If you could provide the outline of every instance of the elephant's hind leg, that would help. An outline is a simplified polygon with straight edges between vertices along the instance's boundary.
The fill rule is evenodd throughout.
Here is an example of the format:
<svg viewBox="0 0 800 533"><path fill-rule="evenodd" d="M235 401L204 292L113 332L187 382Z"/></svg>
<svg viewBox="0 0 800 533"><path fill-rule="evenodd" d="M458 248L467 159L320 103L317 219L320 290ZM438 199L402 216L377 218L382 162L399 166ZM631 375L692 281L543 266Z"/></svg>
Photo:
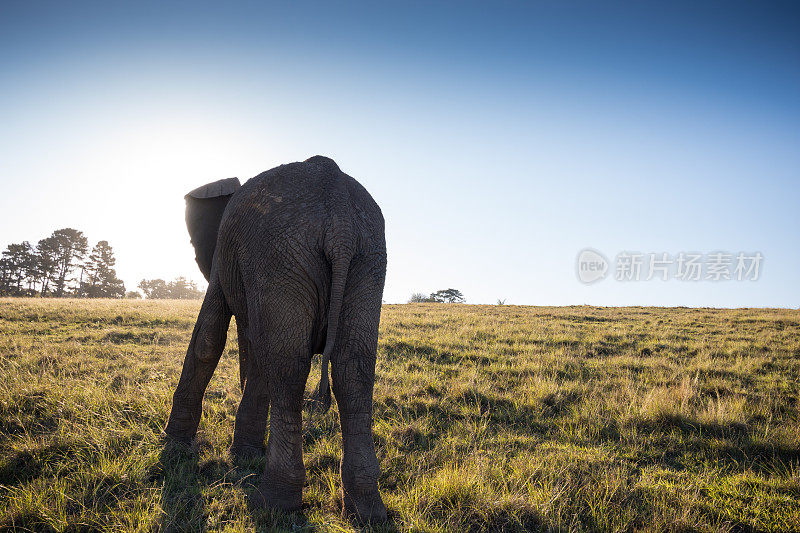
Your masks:
<svg viewBox="0 0 800 533"><path fill-rule="evenodd" d="M201 417L203 396L224 349L231 317L231 313L226 303L217 277L213 275L198 317L186 355L180 379L173 397L172 409L165 432L169 437L187 444L191 442L197 430Z"/></svg>
<svg viewBox="0 0 800 533"><path fill-rule="evenodd" d="M269 433L264 474L252 501L255 506L292 511L300 508L305 477L302 453L302 415L303 395L311 364L313 315L308 312L315 304L310 294L306 302L296 291L271 290L262 296L263 301L270 303L262 307L262 318L258 321L266 327L264 335L258 335L252 327L256 317L250 312L250 324L254 361L262 383L266 383L270 401Z"/></svg>
<svg viewBox="0 0 800 533"><path fill-rule="evenodd" d="M385 269L385 254L376 254L367 256L357 256L351 263L340 322L338 338L332 359L333 389L339 408L343 440L343 455L341 464L342 490L345 515L360 522L385 521L387 514L378 489L379 464L375 452L372 434L372 407L379 320Z"/></svg>
<svg viewBox="0 0 800 533"><path fill-rule="evenodd" d="M246 355L240 357L240 363L248 365L244 370L247 376L241 401L236 414L233 442L230 452L233 458L238 461L246 461L264 454L264 441L270 402L266 379L261 378L258 372L258 367L253 357L244 320L240 321L237 316L237 323L240 352L244 351Z"/></svg>

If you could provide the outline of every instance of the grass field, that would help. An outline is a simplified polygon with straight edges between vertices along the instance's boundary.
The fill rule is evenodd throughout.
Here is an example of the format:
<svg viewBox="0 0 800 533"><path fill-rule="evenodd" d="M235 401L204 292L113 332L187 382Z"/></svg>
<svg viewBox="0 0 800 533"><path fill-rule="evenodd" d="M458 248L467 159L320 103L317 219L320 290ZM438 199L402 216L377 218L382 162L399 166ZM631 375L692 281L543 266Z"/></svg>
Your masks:
<svg viewBox="0 0 800 533"><path fill-rule="evenodd" d="M800 312L791 310L740 310L570 307L566 308L411 304L384 306L379 347L374 433L381 469L380 484L392 521L384 530L444 531L553 530L576 531L800 531ZM303 421L307 477L303 513L288 515L250 512L246 500L263 465L258 461L239 467L229 459L234 413L240 397L235 329L206 397L198 442L194 451L163 446L162 433L199 303L174 301L105 301L0 299L0 529L48 531L352 530L340 517L338 463L341 447L337 410ZM319 372L317 359L307 389L313 388Z"/></svg>

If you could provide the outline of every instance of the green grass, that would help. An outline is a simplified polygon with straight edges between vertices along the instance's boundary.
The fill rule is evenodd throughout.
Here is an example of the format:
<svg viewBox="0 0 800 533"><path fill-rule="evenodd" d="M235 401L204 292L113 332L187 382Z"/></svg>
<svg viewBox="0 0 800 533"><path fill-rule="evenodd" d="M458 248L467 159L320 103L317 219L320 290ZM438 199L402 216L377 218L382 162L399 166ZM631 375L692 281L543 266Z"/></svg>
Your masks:
<svg viewBox="0 0 800 533"><path fill-rule="evenodd" d="M374 433L381 469L380 484L392 521L384 530L444 531L551 530L578 531L798 531L800 521L800 312L791 310L741 310L571 307L563 308L412 304L384 306L379 347ZM4 299L0 309L0 529L39 531L352 530L340 517L338 462L342 446L336 409L319 419L305 415L304 456L307 472L303 512L292 515L251 513L246 501L264 464L233 465L228 455L239 392L235 329L206 397L198 444L194 451L163 447L162 433L199 304L195 302L101 301ZM316 360L308 388L316 383L319 370Z"/></svg>

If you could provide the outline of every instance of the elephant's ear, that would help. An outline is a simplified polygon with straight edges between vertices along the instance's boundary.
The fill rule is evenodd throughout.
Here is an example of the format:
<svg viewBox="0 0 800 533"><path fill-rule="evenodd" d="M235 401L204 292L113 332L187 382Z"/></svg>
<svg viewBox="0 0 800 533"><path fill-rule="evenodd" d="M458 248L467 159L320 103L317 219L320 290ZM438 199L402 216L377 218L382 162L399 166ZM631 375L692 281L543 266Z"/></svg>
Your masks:
<svg viewBox="0 0 800 533"><path fill-rule="evenodd" d="M191 241L195 251L196 261L205 278L210 280L213 259L221 218L231 197L241 186L238 178L228 178L204 185L190 192L185 196L186 204L186 222Z"/></svg>

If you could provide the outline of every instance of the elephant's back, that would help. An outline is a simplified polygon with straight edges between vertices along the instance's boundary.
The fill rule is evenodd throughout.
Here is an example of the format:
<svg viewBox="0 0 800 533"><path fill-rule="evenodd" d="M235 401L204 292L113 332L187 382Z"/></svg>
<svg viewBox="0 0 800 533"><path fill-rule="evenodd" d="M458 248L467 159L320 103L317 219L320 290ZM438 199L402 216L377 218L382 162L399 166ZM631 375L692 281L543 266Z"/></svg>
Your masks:
<svg viewBox="0 0 800 533"><path fill-rule="evenodd" d="M341 171L305 161L300 163L293 163L279 166L264 172L248 180L234 196L226 214L226 222L230 229L258 228L262 231L279 232L286 234L294 233L296 228L307 232L324 224L328 214L325 199L327 192L333 189L338 181Z"/></svg>
<svg viewBox="0 0 800 533"><path fill-rule="evenodd" d="M357 239L361 242L371 241L378 237L382 242L384 227L383 218L380 209L364 187L353 178L343 172L331 158L315 156L305 161L282 165L264 172L247 181L233 197L222 221L221 234L235 236L239 242L246 243L261 241L265 239L299 241L311 245L322 242L333 220L337 215L346 216L352 220Z"/></svg>
<svg viewBox="0 0 800 533"><path fill-rule="evenodd" d="M252 199L256 199L260 196L278 196L290 204L299 202L323 204L326 198L345 181L347 177L332 159L321 156L315 156L305 161L281 165L257 175L245 184L251 188L250 194Z"/></svg>

